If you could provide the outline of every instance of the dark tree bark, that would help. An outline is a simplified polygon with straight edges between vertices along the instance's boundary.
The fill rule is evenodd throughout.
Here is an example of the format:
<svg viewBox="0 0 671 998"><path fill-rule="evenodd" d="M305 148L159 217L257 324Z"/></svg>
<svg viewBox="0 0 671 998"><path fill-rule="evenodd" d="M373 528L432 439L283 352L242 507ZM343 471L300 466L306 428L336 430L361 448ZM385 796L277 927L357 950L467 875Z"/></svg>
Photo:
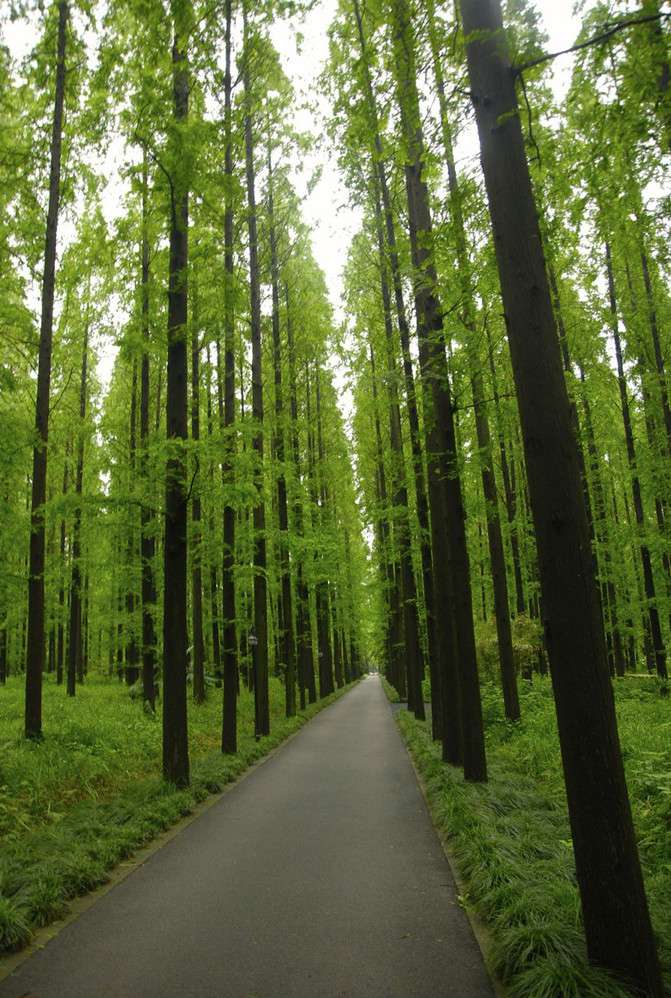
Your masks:
<svg viewBox="0 0 671 998"><path fill-rule="evenodd" d="M170 239L168 308L168 359L166 400L168 457L166 468L165 530L164 541L164 612L163 627L164 685L163 708L163 772L165 779L180 787L190 783L187 717L187 581L188 559L187 528L187 475L185 445L188 438L187 339L188 305L187 279L188 257L188 188L182 175L182 165L175 154L171 187ZM188 0L172 0L174 39L172 52L174 127L179 130L188 120L189 84L187 41L191 18L191 7Z"/></svg>
<svg viewBox="0 0 671 998"><path fill-rule="evenodd" d="M316 702L316 691L313 660L312 632L310 625L309 602L309 593L305 575L305 556L303 551L299 551L296 560L296 622L299 668L299 688L301 709L304 709L306 694L310 703ZM289 379L292 457L294 469L295 493L293 508L294 529L298 537L304 538L304 527L305 519L301 494L302 473L299 434L298 413L298 401L296 377L296 353L288 285L285 284L287 339L289 366Z"/></svg>
<svg viewBox="0 0 671 998"><path fill-rule="evenodd" d="M260 278L258 255L257 214L255 191L254 137L252 116L251 43L248 27L246 0L243 5L244 29L243 83L244 89L244 121L250 272L250 300L252 355L252 410L255 426L252 444L256 459L257 497L253 513L254 543L254 633L253 655L254 669L255 719L257 737L270 733L268 674L268 644L265 505L263 491L264 444L264 410L262 372L262 352Z"/></svg>
<svg viewBox="0 0 671 998"><path fill-rule="evenodd" d="M412 558L412 546L408 510L408 494L405 479L405 469L394 345L394 338L391 314L391 300L387 278L382 230L378 213L377 236L380 261L381 291L387 353L387 381L389 396L389 416L390 438L393 464L392 473L392 507L394 511L394 532L400 555L401 604L403 616L404 638L404 656L406 667L408 698L408 706L419 720L425 720L425 713L422 682L424 670L419 628L416 586ZM374 378L374 355L371 343L371 363Z"/></svg>
<svg viewBox="0 0 671 998"><path fill-rule="evenodd" d="M62 685L64 676L65 662L65 613L66 609L65 588L66 548L66 518L62 515L60 523L59 554L60 558L59 587L59 595L58 602L59 606L57 634L56 667L56 677L57 685ZM70 446L68 441L65 448L62 493L64 498L67 494L69 485L69 464Z"/></svg>
<svg viewBox="0 0 671 998"><path fill-rule="evenodd" d="M156 639L154 615L157 597L153 571L153 562L155 551L153 520L149 504L149 497L145 493L141 508L141 588L142 610L142 673L143 701L153 713L155 709L156 689ZM141 303L142 345L140 407L140 479L146 486L148 482L147 452L149 433L150 380L149 343L150 337L149 290L150 267L148 230L148 173L146 150L143 156L141 271Z"/></svg>
<svg viewBox="0 0 671 998"><path fill-rule="evenodd" d="M369 67L368 52L359 2L354 0L354 9L361 52L365 91L374 143L373 160L377 183L375 210L377 218L384 221L384 230L393 290L395 307L403 360L403 369L413 463L417 517L421 539L422 576L426 617L427 641L432 701L432 734L434 739L440 739L442 734L441 677L448 667L446 663L447 643L438 641L434 619L434 585L431 543L432 526L429 519L429 503L424 475L424 465L414 376L410 348L410 334L404 299L401 270L398 255L394 218L388 185L376 103ZM433 528L444 532L446 526L441 522Z"/></svg>
<svg viewBox="0 0 671 998"><path fill-rule="evenodd" d="M431 440L427 439L430 482L434 479L434 493L440 509L439 491L444 490L444 509L447 515L449 564L452 590L441 595L452 601L458 656L457 662L464 772L466 780L486 781L487 771L472 611L469 558L466 543L465 518L457 458L454 418L444 346L442 308L437 294L438 283L432 251L433 240L428 191L424 177L424 149L417 87L414 49L415 43L406 0L395 0L393 7L394 52L398 87L398 98L406 146L405 174L408 204L411 250L414 273L420 359L422 377L427 388L425 418ZM438 559L434 549L434 567ZM432 519L436 516L432 505Z"/></svg>
<svg viewBox="0 0 671 998"><path fill-rule="evenodd" d="M331 638L331 602L330 581L321 570L316 586L316 607L318 631L319 681L319 693L320 699L334 692L333 653ZM317 365L315 373L316 422L319 494L319 508L320 526L324 526L325 513L329 503L329 496L324 472L325 456L321 402L321 380L320 367Z"/></svg>
<svg viewBox="0 0 671 998"><path fill-rule="evenodd" d="M223 426L226 437L222 470L224 489L233 485L235 445L234 431L235 415L234 297L233 194L232 188L233 162L231 123L231 96L232 0L226 0L225 109L225 173L227 182L225 199L224 234L225 291L224 320L224 363ZM222 571L223 613L222 628L223 646L222 650L224 675L222 729L222 753L233 753L237 752L237 718L238 662L236 628L236 601L234 577L236 510L227 502L223 508L223 554Z"/></svg>
<svg viewBox="0 0 671 998"><path fill-rule="evenodd" d="M288 507L285 462L282 357L280 319L280 282L277 233L274 211L274 197L271 147L268 147L268 210L270 233L271 279L272 297L272 323L275 407L275 423L274 452L278 468L277 479L277 496L279 531L280 536L278 557L280 581L280 598L278 612L279 640L279 657L280 667L283 671L285 686L285 709L287 718L296 714L296 665L293 619L291 579L289 556Z"/></svg>
<svg viewBox="0 0 671 998"><path fill-rule="evenodd" d="M628 461L631 477L631 487L634 512L639 535L639 545L647 609L648 623L657 673L662 678L667 679L666 654L657 607L655 586L650 551L645 539L645 520L642 494L637 465L636 453L623 359L617 308L617 302L610 246L606 243L606 265L608 282L611 328L615 347L620 397Z"/></svg>
<svg viewBox="0 0 671 998"><path fill-rule="evenodd" d="M59 214L62 136L66 70L66 40L69 12L68 0L58 0L58 26L55 92L50 151L49 201L47 213L42 291L35 426L36 442L33 452L30 547L29 551L25 707L25 737L37 739L42 736L42 675L44 667L45 565L45 511L47 475L47 454L49 423L49 411L58 218Z"/></svg>
<svg viewBox="0 0 671 998"><path fill-rule="evenodd" d="M128 685L133 685L138 681L140 674L140 654L136 634L136 609L137 603L134 580L136 552L136 536L134 511L131 506L128 517L128 532L126 553L128 581L126 592L126 608L128 625L127 632L126 663L125 678ZM137 363L134 357L132 371L131 401L129 423L129 467L131 484L135 478L137 410Z"/></svg>
<svg viewBox="0 0 671 998"><path fill-rule="evenodd" d="M210 554L211 559L209 576L210 582L210 617L213 659L215 675L219 681L223 681L221 654L221 641L219 623L218 596L218 577L216 555ZM214 424L213 415L211 374L212 368L209 343L206 347L207 373L207 415L208 439L212 441ZM215 538L215 522L214 503L211 503L208 519L208 531L211 539ZM210 462L209 471L210 484L214 494L214 481L215 467L214 462ZM223 407L222 405L221 423L223 427Z"/></svg>
<svg viewBox="0 0 671 998"><path fill-rule="evenodd" d="M517 616L526 612L526 604L521 562L518 527L517 522L517 499L511 469L509 464L503 427L496 370L489 326L485 317L484 324L487 341L488 356L495 413L495 422L498 432L499 453L504 489L505 504L507 513L515 589L515 603Z"/></svg>
<svg viewBox="0 0 671 998"><path fill-rule="evenodd" d="M195 703L203 703L206 695L204 662L205 656L203 628L202 583L202 531L201 527L202 507L200 495L195 491L191 503L192 525L191 566L192 651L193 695ZM191 354L192 355L191 378L191 432L192 440L196 445L200 439L200 344L195 293L192 308ZM193 477L199 474L198 464Z"/></svg>
<svg viewBox="0 0 671 998"><path fill-rule="evenodd" d="M499 512L498 493L492 462L492 443L480 359L475 348L476 330L473 283L467 248L467 240L447 106L444 78L435 30L433 0L426 0L435 80L438 93L443 145L447 168L450 203L459 278L462 297L461 306L463 322L466 330L469 370L475 414L476 434L480 457L481 480L485 504L488 542L492 579L502 689L506 717L511 720L520 720L520 708L513 651L506 568Z"/></svg>
<svg viewBox="0 0 671 998"><path fill-rule="evenodd" d="M471 90L480 138L481 152L519 404L530 495L538 545L546 640L549 653L577 871L590 959L630 980L646 994L661 996L663 991L644 890L624 776L584 502L577 445L573 430L537 217L499 0L461 0Z"/></svg>
<svg viewBox="0 0 671 998"><path fill-rule="evenodd" d="M399 609L402 604L402 595L399 591L400 583L400 575L392 548L394 541L390 528L391 519L388 515L389 502L379 410L379 395L377 382L375 356L372 344L369 342L376 450L376 486L379 514L376 522L382 574L382 583L387 602L386 621L386 641L388 656L388 680L398 693L402 702L408 696L407 679L407 671L404 666L401 651L401 620Z"/></svg>
<svg viewBox="0 0 671 998"><path fill-rule="evenodd" d="M84 329L80 384L79 409L79 427L75 481L76 503L73 526L71 576L70 589L70 606L67 675L67 696L74 696L76 691L76 680L82 676L82 624L81 527L84 460L84 423L86 416L87 394L88 346L89 329L87 320Z"/></svg>

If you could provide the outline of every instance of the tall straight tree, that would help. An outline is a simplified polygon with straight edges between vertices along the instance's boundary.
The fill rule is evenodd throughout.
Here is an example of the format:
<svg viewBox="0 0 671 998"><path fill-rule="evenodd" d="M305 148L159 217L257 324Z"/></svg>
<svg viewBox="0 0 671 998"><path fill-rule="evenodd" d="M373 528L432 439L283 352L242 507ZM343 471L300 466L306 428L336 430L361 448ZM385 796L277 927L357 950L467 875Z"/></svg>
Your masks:
<svg viewBox="0 0 671 998"><path fill-rule="evenodd" d="M253 514L254 544L254 617L255 643L253 647L254 672L255 722L257 736L270 734L268 671L268 644L265 505L263 491L264 443L264 406L263 395L260 272L258 253L257 214L255 184L253 105L251 66L253 46L249 30L246 0L243 7L244 34L243 69L245 150L248 217L252 361L252 411L255 424L253 440L253 448L256 460L257 494Z"/></svg>
<svg viewBox="0 0 671 998"><path fill-rule="evenodd" d="M578 445L573 428L549 286L506 37L499 0L460 0L466 43L471 96L475 110L522 428L530 497L538 545L546 640L552 676L573 841L589 959L621 975L647 995L662 996L663 987L647 906L624 775L581 480Z"/></svg>
<svg viewBox="0 0 671 998"><path fill-rule="evenodd" d="M56 265L57 234L61 188L61 161L66 72L65 60L69 7L67 0L59 0L55 5L58 12L56 77L50 153L49 196L46 225L35 419L35 443L33 455L29 565L26 665L25 731L26 738L40 738L42 733L42 674L44 666L45 566L45 522L44 507L46 500L48 435Z"/></svg>
<svg viewBox="0 0 671 998"><path fill-rule="evenodd" d="M174 36L172 51L173 111L174 125L170 190L170 239L168 308L167 426L168 458L166 468L166 492L164 554L163 676L164 680L163 713L163 772L166 779L178 786L189 785L189 773L186 681L187 675L187 503L185 442L188 436L187 397L187 318L188 216L189 192L180 153L189 107L188 37L191 28L192 12L190 0L171 0L171 11Z"/></svg>
<svg viewBox="0 0 671 998"><path fill-rule="evenodd" d="M285 444L281 331L280 324L280 272L277 228L274 207L272 152L269 144L267 154L268 184L268 220L269 224L272 300L272 324L275 401L275 432L274 443L275 457L278 465L277 480L277 503L280 539L279 544L280 598L279 605L279 640L280 662L284 668L286 717L294 716L296 712L296 665L290 564L288 506L285 460Z"/></svg>
<svg viewBox="0 0 671 998"><path fill-rule="evenodd" d="M80 382L79 411L79 429L75 481L76 508L74 516L70 594L70 610L67 677L67 696L75 696L77 675L81 675L82 647L82 613L81 536L82 502L84 463L84 424L86 416L89 326L88 314L85 319L83 340ZM88 293L90 297L90 281Z"/></svg>
<svg viewBox="0 0 671 998"><path fill-rule="evenodd" d="M462 296L461 313L466 335L470 377L475 414L476 435L480 456L482 488L486 506L487 528L502 688L506 716L511 720L519 720L520 710L513 651L507 579L498 501L498 492L492 462L491 435L480 359L476 346L475 297L468 252L466 230L454 153L444 79L436 30L433 0L426 0L426 5L435 82L439 100L442 139L448 175L448 188L458 275Z"/></svg>
<svg viewBox="0 0 671 998"><path fill-rule="evenodd" d="M225 485L231 485L234 472L234 451L235 393L234 314L233 286L234 282L234 250L233 243L234 227L233 204L232 88L231 65L232 43L232 0L226 0L225 17L226 21L224 98L225 158L224 254L225 274L224 329L224 386L223 411L225 432L230 435L225 444L225 460L221 468ZM222 751L226 753L237 752L237 650L235 621L236 611L234 575L235 541L235 510L230 501L225 503L223 517L223 569L222 576L223 598L223 696Z"/></svg>
<svg viewBox="0 0 671 998"><path fill-rule="evenodd" d="M204 702L206 694L204 661L205 655L203 630L202 571L202 529L201 525L202 513L202 505L200 496L197 492L192 499L191 596L192 624L191 646L192 650L193 697L196 703ZM191 428L192 440L195 446L200 439L200 340L195 292L192 298L191 364Z"/></svg>
<svg viewBox="0 0 671 998"><path fill-rule="evenodd" d="M438 279L433 251L432 219L425 173L425 157L417 83L414 32L407 0L394 0L391 6L393 43L399 105L406 148L405 174L418 326L420 367L425 387L425 419L430 489L433 482L432 519L443 502L448 524L447 552L451 569L451 591L444 594L436 591L434 599L446 598L454 614L464 770L467 780L486 781L487 773L483 726L473 624L469 558L466 542L465 521L461 483L457 463L456 431L445 352L442 306L438 294ZM434 566L440 556L434 550Z"/></svg>
<svg viewBox="0 0 671 998"><path fill-rule="evenodd" d="M141 537L140 541L141 559L142 639L142 676L143 700L153 712L155 708L156 687L155 680L156 656L156 639L153 612L156 602L156 590L153 571L153 561L155 550L154 536L152 530L152 516L145 496L141 508ZM149 290L150 266L150 252L148 230L148 170L146 149L143 153L142 184L141 285L141 311L142 345L140 404L140 475L143 482L148 482L147 465L147 452L149 436L150 374L149 347L150 333Z"/></svg>

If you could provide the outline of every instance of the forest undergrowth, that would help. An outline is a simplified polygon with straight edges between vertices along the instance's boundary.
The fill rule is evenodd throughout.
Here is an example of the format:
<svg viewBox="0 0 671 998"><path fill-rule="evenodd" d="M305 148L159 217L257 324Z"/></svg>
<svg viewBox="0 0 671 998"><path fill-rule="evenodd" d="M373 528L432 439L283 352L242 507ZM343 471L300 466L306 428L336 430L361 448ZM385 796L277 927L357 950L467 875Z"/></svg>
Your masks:
<svg viewBox="0 0 671 998"><path fill-rule="evenodd" d="M270 678L271 735L254 740L254 696L243 688L238 703L238 751L234 756L221 754L221 698L212 694L203 705L190 704L190 751L194 761L191 787L182 791L161 779L161 716L144 713L140 704L131 699L126 686L94 677L79 688L75 699L65 697L62 689L51 683L44 685L44 704L47 735L40 743L22 739L23 702L21 680L11 679L3 691L3 711L0 720L0 954L26 946L35 930L66 914L70 900L103 884L115 866L193 810L194 806L232 781L350 687L345 687L287 720L283 686L278 679Z"/></svg>
<svg viewBox="0 0 671 998"><path fill-rule="evenodd" d="M514 998L621 998L629 994L612 977L588 964L562 774L552 690L549 679L538 677L521 685L522 722L514 723L505 720L500 690L490 683L482 687L489 769L488 784L466 784L459 770L441 763L440 744L431 742L430 728L407 711L398 712L398 723L424 781L434 820L445 837L466 887L462 903L483 918L490 932L489 967ZM627 677L615 683L615 699L628 784L650 908L667 986L671 984L671 702L656 679Z"/></svg>

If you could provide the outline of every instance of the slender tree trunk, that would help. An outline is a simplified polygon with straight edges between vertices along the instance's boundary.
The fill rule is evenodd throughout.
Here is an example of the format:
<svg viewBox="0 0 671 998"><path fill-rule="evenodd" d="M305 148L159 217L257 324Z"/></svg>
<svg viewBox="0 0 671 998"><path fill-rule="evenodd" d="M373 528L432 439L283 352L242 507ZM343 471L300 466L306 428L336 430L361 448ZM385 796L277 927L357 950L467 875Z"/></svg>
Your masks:
<svg viewBox="0 0 671 998"><path fill-rule="evenodd" d="M257 496L253 513L254 543L254 635L253 653L256 733L258 737L270 733L268 673L268 642L265 515L263 474L264 470L264 410L262 372L262 351L260 278L258 255L257 216L255 193L254 139L252 113L251 51L252 47L248 27L247 0L243 1L244 24L244 58L243 67L245 151L248 210L252 360L252 412L256 424L253 439L253 448L256 458Z"/></svg>
<svg viewBox="0 0 671 998"><path fill-rule="evenodd" d="M333 650L331 640L330 610L331 604L330 580L322 572L316 586L317 606L319 671L320 683L320 699L334 693ZM317 450L319 474L318 474L320 497L320 527L324 527L324 511L328 508L329 498L325 475L325 454L321 400L321 369L317 365L315 373L316 391L315 389L316 403Z"/></svg>
<svg viewBox="0 0 671 998"><path fill-rule="evenodd" d="M274 451L278 468L277 479L277 493L279 532L279 563L280 585L279 625L279 661L284 674L286 709L286 717L294 716L296 712L296 660L295 655L289 545L288 507L285 462L281 335L280 326L280 302L278 248L274 209L272 154L269 146L268 151L268 208L270 235L272 301L272 322L275 404L275 430Z"/></svg>
<svg viewBox="0 0 671 998"><path fill-rule="evenodd" d="M221 641L219 625L218 594L218 577L216 561L216 555L211 555L210 574L210 611L214 672L217 680L223 682L221 655ZM213 424L212 389L211 379L212 367L209 343L206 348L207 368L207 414L208 438L211 444L213 436ZM210 505L210 511L208 519L208 531L212 541L216 535L215 530L215 507L214 502ZM210 461L209 474L212 493L214 496L214 477L215 467L214 463ZM223 406L222 408L221 424L223 428Z"/></svg>
<svg viewBox="0 0 671 998"><path fill-rule="evenodd" d="M144 487L141 509L141 588L142 610L142 673L143 701L151 711L155 711L156 687L156 637L154 619L156 596L153 567L155 548L149 490L148 459L150 389L150 372L149 349L150 344L149 283L150 271L148 227L148 172L146 149L143 156L141 271L141 304L142 342L140 413L140 479Z"/></svg>
<svg viewBox="0 0 671 998"><path fill-rule="evenodd" d="M362 58L365 91L373 137L373 162L377 180L375 206L378 221L384 220L384 229L394 296L395 307L403 360L403 368L413 462L416 499L416 510L421 540L422 575L426 616L427 638L432 700L432 736L438 740L442 735L441 676L446 671L447 642L438 640L434 618L434 584L431 543L432 530L445 531L444 521L432 526L429 519L429 503L424 476L424 465L414 376L410 348L410 335L404 300L402 277L397 248L394 217L388 185L376 103L370 72L368 51L359 1L353 0L354 9Z"/></svg>
<svg viewBox="0 0 671 998"><path fill-rule="evenodd" d="M234 478L235 439L234 435L235 411L234 297L233 195L232 186L233 175L231 81L232 18L232 0L226 0L225 111L225 173L227 181L225 198L224 243L226 293L224 307L224 393L223 405L225 444L222 474L225 489L233 486ZM222 634L223 640L223 673L222 752L231 754L237 752L237 719L238 663L236 628L236 600L234 574L236 514L231 502L225 502L223 516L223 551L222 574L223 606Z"/></svg>
<svg viewBox="0 0 671 998"><path fill-rule="evenodd" d="M127 631L128 639L126 651L126 682L129 686L137 683L140 675L140 652L137 641L136 630L136 613L137 601L135 587L136 538L134 509L131 507L128 518L127 557L127 571L126 606L128 625ZM129 438L129 467L131 484L135 479L137 407L137 361L133 358Z"/></svg>
<svg viewBox="0 0 671 998"><path fill-rule="evenodd" d="M67 696L75 696L77 676L81 678L82 644L81 553L81 530L84 457L84 422L86 417L87 393L88 345L89 329L87 320L84 330L80 385L79 410L79 427L75 484L76 506L74 515L70 593L70 609L67 678Z"/></svg>
<svg viewBox="0 0 671 998"><path fill-rule="evenodd" d="M66 550L66 526L65 515L60 522L59 554L60 558L59 585L59 604L56 659L57 685L62 685L63 681L65 664L65 613L66 609L65 590ZM68 490L69 462L70 446L68 440L65 450L62 495L66 497Z"/></svg>
<svg viewBox="0 0 671 998"><path fill-rule="evenodd" d="M191 569L192 648L193 696L196 703L203 703L206 696L204 661L205 655L203 629L202 582L202 532L201 528L202 506L200 495L195 491L191 502L192 524ZM192 311L191 352L192 356L191 379L191 435L195 447L200 439L200 345L195 294L194 293Z"/></svg>
<svg viewBox="0 0 671 998"><path fill-rule="evenodd" d="M615 347L618 375L618 380L628 460L631 477L631 486L635 517L639 535L639 543L650 635L653 645L656 670L661 678L667 679L666 655L657 606L654 579L650 551L645 539L645 520L641 487L640 483L624 367L617 309L617 302L610 246L606 243L606 263L609 293L611 325Z"/></svg>
<svg viewBox="0 0 671 998"><path fill-rule="evenodd" d="M452 587L445 597L452 597L458 654L457 668L461 707L461 728L465 779L476 781L486 781L487 773L472 611L469 558L466 544L465 519L458 466L453 412L445 354L442 308L437 293L438 283L432 251L433 240L428 191L424 177L424 154L414 52L415 42L406 0L394 0L393 9L394 54L398 84L398 97L406 145L405 173L409 215L411 250L415 279L420 359L423 379L428 388L425 419L430 429L431 440L427 442L427 452L430 456L430 477L440 476L435 492L444 488L448 528L448 553ZM434 549L434 567L437 563L437 553Z"/></svg>
<svg viewBox="0 0 671 998"><path fill-rule="evenodd" d="M301 710L305 708L306 693L310 703L316 702L316 691L314 674L312 638L309 609L309 591L305 576L305 550L299 550L296 560L296 620L299 666L299 685ZM296 353L288 285L285 285L287 324L287 343L289 359L289 380L292 454L294 469L295 492L294 503L294 529L297 536L304 540L305 532L305 519L301 494L302 478L298 415L298 401L296 377Z"/></svg>
<svg viewBox="0 0 671 998"><path fill-rule="evenodd" d="M450 206L462 299L462 315L466 331L469 372L475 412L476 434L480 457L481 482L485 501L488 543L491 569L502 688L506 718L519 721L520 708L513 651L507 579L496 482L492 462L492 447L480 358L475 347L476 331L473 282L468 258L466 232L454 155L440 55L435 30L433 0L426 0L435 80L438 93L443 144L447 167Z"/></svg>
<svg viewBox="0 0 671 998"><path fill-rule="evenodd" d="M413 710L417 719L425 720L425 713L422 682L424 670L419 628L416 587L412 557L412 541L409 524L407 487L405 481L405 465L397 384L397 375L394 351L390 293L386 275L383 236L378 214L377 238L380 258L381 292L387 353L387 369L386 382L388 386L390 438L393 465L392 472L392 507L394 511L394 533L400 556L401 598L405 641L403 649L406 666L408 697L408 707ZM371 366L374 374L374 353L371 345Z"/></svg>
<svg viewBox="0 0 671 998"><path fill-rule="evenodd" d="M550 659L577 872L590 959L624 976L649 995L662 996L663 990L646 901L624 776L581 481L577 442L573 430L542 246L499 0L460 0L472 97L475 110L521 419L529 486L538 544L546 639Z"/></svg>
<svg viewBox="0 0 671 998"><path fill-rule="evenodd" d="M168 313L167 428L168 457L166 469L165 529L164 542L164 609L163 632L164 684L163 709L163 772L165 779L180 787L189 784L189 763L187 713L187 581L188 559L187 528L187 475L185 445L188 438L187 343L188 304L187 281L188 255L188 192L175 148L171 195ZM189 82L187 39L191 24L191 6L189 0L172 0L174 39L172 54L174 111L173 115L174 127L178 136L188 120Z"/></svg>
<svg viewBox="0 0 671 998"><path fill-rule="evenodd" d="M611 541L608 535L606 501L601 473L601 469L590 405L587 395L583 391L582 400L587 441L587 447L593 484L594 498L594 519L597 538L602 547L609 620L612 639L614 671L619 676L625 676L625 663L622 636L618 620L618 607L615 586L612 575ZM581 382L584 387L585 377L583 367L579 366Z"/></svg>
<svg viewBox="0 0 671 998"><path fill-rule="evenodd" d="M49 202L47 214L44 259L35 424L36 443L33 452L30 547L29 551L25 707L25 737L39 739L42 734L42 675L44 667L45 545L45 511L47 476L47 453L49 422L49 410L58 218L59 214L62 137L66 68L66 37L69 13L68 0L58 0L58 32L55 92L50 154Z"/></svg>

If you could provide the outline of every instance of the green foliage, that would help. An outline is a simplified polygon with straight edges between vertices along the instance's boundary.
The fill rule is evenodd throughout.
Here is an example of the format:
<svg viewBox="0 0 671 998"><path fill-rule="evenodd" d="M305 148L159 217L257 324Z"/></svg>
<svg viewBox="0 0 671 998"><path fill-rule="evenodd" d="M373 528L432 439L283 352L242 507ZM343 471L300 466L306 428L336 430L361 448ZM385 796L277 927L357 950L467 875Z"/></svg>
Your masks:
<svg viewBox="0 0 671 998"><path fill-rule="evenodd" d="M540 623L523 613L512 619L512 637L514 660L518 674L537 669L539 653L542 649L542 637ZM499 677L499 661L498 640L495 621L492 617L485 621L480 621L476 629L476 649L480 674L483 679L492 682L497 682Z"/></svg>
<svg viewBox="0 0 671 998"><path fill-rule="evenodd" d="M439 746L431 742L429 729L404 710L398 714L399 725L426 784L430 806L466 884L465 900L487 923L492 941L488 956L489 966L516 998L622 998L629 993L602 971L589 965L585 948L550 681L537 678L521 688L522 721L515 724L505 721L501 694L491 683L483 688L483 709L487 725L489 781L486 785L467 784L458 771L441 763ZM625 765L653 922L659 937L661 958L666 972L671 973L671 745L671 705L654 680L629 678L616 682L615 693Z"/></svg>
<svg viewBox="0 0 671 998"><path fill-rule="evenodd" d="M3 694L7 708L0 723L2 758L0 772L0 952L17 949L28 942L33 931L67 912L68 900L104 884L112 868L191 811L198 802L219 791L344 692L345 687L290 719L284 718L284 690L278 679L271 679L271 735L255 741L253 697L244 691L239 703L239 753L230 757L220 753L220 698L211 697L205 704L191 707L190 749L195 760L191 789L180 792L160 779L161 735L159 720L140 711L124 687L102 679L81 686L74 701L52 684L45 687L46 737L41 743L28 743L20 737L21 693L19 683L11 680Z"/></svg>

